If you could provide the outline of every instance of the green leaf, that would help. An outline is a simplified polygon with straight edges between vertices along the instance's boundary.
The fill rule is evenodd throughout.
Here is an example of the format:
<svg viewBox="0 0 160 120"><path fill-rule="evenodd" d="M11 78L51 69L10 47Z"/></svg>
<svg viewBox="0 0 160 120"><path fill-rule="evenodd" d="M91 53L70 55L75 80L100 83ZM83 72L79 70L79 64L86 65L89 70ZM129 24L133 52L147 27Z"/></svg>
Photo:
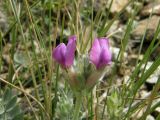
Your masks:
<svg viewBox="0 0 160 120"><path fill-rule="evenodd" d="M21 113L17 115L12 119L15 120L23 120L24 118L23 117L23 113Z"/></svg>
<svg viewBox="0 0 160 120"><path fill-rule="evenodd" d="M10 89L6 89L4 93L3 100L5 105L11 98L12 96L12 93Z"/></svg>
<svg viewBox="0 0 160 120"><path fill-rule="evenodd" d="M1 100L0 101L0 115L4 113L5 111L4 106Z"/></svg>
<svg viewBox="0 0 160 120"><path fill-rule="evenodd" d="M9 113L9 115L13 118L20 113L21 113L19 105L16 105Z"/></svg>
<svg viewBox="0 0 160 120"><path fill-rule="evenodd" d="M12 98L9 102L8 102L6 106L6 110L9 111L12 109L14 109L12 108L16 105L17 99L17 97L15 96L13 97Z"/></svg>
<svg viewBox="0 0 160 120"><path fill-rule="evenodd" d="M14 55L14 61L19 64L25 66L26 66L30 63L29 58L25 52L16 52Z"/></svg>

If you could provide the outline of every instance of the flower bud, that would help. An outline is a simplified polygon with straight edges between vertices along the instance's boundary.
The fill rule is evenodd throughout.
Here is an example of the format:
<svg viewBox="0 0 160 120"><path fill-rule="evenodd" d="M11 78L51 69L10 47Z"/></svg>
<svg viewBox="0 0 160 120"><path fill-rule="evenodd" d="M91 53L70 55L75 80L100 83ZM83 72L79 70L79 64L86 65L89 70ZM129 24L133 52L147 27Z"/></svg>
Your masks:
<svg viewBox="0 0 160 120"><path fill-rule="evenodd" d="M59 44L54 50L53 48L53 55L52 53L54 60L55 58L56 63L57 62L65 68L70 67L73 63L75 55L76 45L76 36L70 36L68 42L67 46L63 43Z"/></svg>
<svg viewBox="0 0 160 120"><path fill-rule="evenodd" d="M107 38L96 38L93 43L90 53L90 57L89 55L91 63L92 63L97 67L95 68L100 69L106 66L106 65L111 63L111 61L112 55L110 50L109 49L109 42Z"/></svg>

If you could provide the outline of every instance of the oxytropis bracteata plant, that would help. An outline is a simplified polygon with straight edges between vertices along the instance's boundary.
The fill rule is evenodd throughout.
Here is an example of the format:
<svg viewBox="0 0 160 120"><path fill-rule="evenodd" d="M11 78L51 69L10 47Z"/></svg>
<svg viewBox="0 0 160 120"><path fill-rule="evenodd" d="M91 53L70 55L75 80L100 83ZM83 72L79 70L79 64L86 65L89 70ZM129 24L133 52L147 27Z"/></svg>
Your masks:
<svg viewBox="0 0 160 120"><path fill-rule="evenodd" d="M77 39L76 36L70 36L68 40L68 44L66 45L63 43L59 44L56 48L53 49L53 59L58 63L59 63L64 70L66 76L69 77L68 82L74 93L77 99L76 105L75 108L74 118L72 119L76 120L78 119L81 99L80 99L83 95L83 91L88 91L92 90L92 89L100 78L103 77L104 72L104 68L111 63L112 56L111 52L109 48L109 40L106 38L95 38L93 42L92 46L90 50L89 55L77 55L76 59L75 60L76 43Z"/></svg>

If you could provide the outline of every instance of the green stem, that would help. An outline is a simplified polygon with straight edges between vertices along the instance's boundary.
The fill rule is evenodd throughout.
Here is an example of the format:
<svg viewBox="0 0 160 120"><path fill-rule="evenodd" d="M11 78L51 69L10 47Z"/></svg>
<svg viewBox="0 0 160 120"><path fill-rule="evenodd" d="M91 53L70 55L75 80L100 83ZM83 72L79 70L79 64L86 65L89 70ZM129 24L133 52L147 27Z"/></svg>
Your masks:
<svg viewBox="0 0 160 120"><path fill-rule="evenodd" d="M54 117L56 110L58 98L58 93L57 95L58 87L59 73L59 66L60 68L59 64L56 69L56 79L55 83L56 81L55 86L55 96L53 100L52 101L52 119Z"/></svg>
<svg viewBox="0 0 160 120"><path fill-rule="evenodd" d="M81 107L82 97L82 95L80 94L76 94L76 101L74 113L73 120L79 120L79 115Z"/></svg>

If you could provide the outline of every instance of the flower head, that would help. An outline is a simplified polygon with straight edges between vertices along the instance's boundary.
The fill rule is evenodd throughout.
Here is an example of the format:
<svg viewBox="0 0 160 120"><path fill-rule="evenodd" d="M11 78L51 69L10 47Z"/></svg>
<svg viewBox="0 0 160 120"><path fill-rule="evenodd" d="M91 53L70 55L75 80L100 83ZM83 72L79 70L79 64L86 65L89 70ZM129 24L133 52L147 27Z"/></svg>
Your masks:
<svg viewBox="0 0 160 120"><path fill-rule="evenodd" d="M105 66L106 66L106 65L111 63L111 57L112 59L111 51L109 49L109 42L107 38L96 38L93 43L90 53L90 61L95 65L97 69L99 69Z"/></svg>
<svg viewBox="0 0 160 120"><path fill-rule="evenodd" d="M76 46L76 36L70 36L68 40L68 42L67 46L63 43L59 44L53 51L53 55L52 53L54 59L60 64L64 67L67 68L65 67L70 67L73 63L75 54Z"/></svg>

